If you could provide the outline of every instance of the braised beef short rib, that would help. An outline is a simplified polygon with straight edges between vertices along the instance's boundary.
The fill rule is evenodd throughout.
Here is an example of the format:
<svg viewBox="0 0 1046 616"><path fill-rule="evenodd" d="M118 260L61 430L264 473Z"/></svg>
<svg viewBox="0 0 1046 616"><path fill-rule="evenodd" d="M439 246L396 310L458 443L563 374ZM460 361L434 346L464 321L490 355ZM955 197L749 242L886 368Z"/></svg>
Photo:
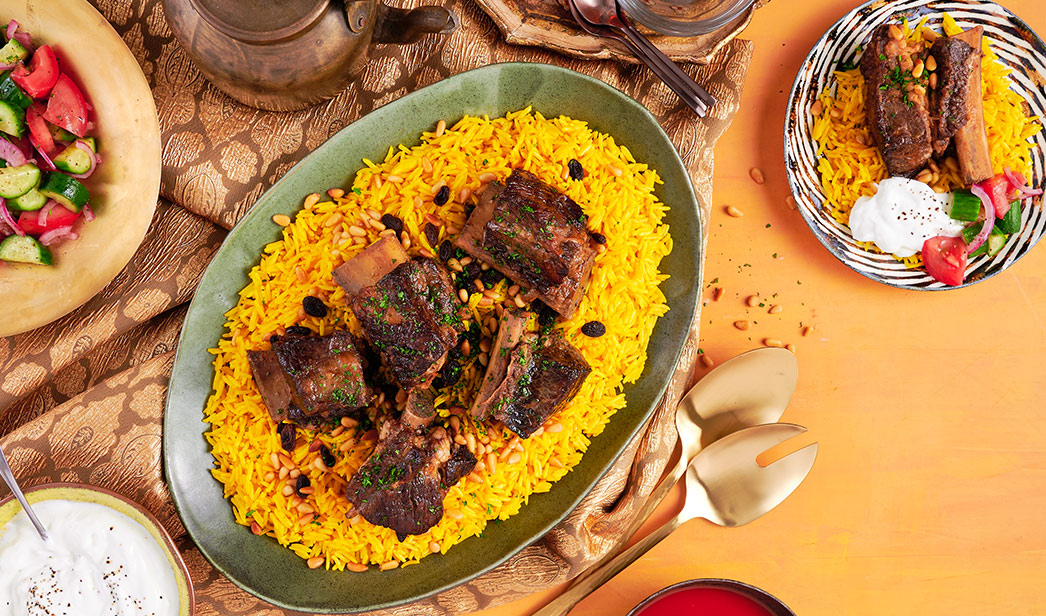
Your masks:
<svg viewBox="0 0 1046 616"><path fill-rule="evenodd" d="M566 319L572 316L583 296L596 253L585 224L586 217L580 206L568 197L527 171L517 169L512 172L504 184L491 182L480 197L478 205L469 217L456 245L474 257L499 271L522 287L523 300L529 302L539 298Z"/></svg>

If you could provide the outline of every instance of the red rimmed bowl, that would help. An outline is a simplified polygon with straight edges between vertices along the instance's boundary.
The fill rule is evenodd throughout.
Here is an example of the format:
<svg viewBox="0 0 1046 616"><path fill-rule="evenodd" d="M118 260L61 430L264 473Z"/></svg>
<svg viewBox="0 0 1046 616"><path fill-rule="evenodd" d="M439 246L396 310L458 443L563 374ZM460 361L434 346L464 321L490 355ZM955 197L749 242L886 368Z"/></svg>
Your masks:
<svg viewBox="0 0 1046 616"><path fill-rule="evenodd" d="M690 614L700 614L704 616L796 616L793 612L777 598L758 588L735 580L709 578L684 581L665 588L648 597L631 611L627 616L680 616Z"/></svg>
<svg viewBox="0 0 1046 616"><path fill-rule="evenodd" d="M187 568L171 537L155 517L142 506L121 495L107 489L84 484L68 483L49 483L36 486L23 490L30 505L49 500L65 500L98 504L109 508L127 516L142 526L152 537L164 552L172 568L179 595L179 616L192 616L195 612L195 596L192 582ZM12 494L0 501L0 537L4 534L6 526L22 508Z"/></svg>

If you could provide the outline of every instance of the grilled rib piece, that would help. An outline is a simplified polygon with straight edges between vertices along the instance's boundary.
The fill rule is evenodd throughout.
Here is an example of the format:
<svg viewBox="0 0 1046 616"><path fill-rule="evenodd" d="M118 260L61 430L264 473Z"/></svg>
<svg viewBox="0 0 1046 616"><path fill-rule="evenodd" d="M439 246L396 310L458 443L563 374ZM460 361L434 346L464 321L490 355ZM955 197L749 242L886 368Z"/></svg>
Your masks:
<svg viewBox="0 0 1046 616"><path fill-rule="evenodd" d="M527 438L552 415L563 408L577 393L591 369L581 353L560 335L553 333L543 338L535 334L528 334L509 352L510 362L503 381L491 395L492 416L522 438Z"/></svg>
<svg viewBox="0 0 1046 616"><path fill-rule="evenodd" d="M524 289L523 300L529 302L539 298L566 319L572 316L583 296L596 253L585 225L586 215L573 200L525 170L513 170L505 184L490 182L456 242L457 246L504 274Z"/></svg>
<svg viewBox="0 0 1046 616"><path fill-rule="evenodd" d="M493 406L496 402L493 396L505 379L511 359L511 352L519 343L522 338L530 316L529 312L509 308L504 311L499 321L498 331L493 347L490 352L488 365L482 382L470 410L472 416L478 420L483 421L489 418Z"/></svg>
<svg viewBox="0 0 1046 616"><path fill-rule="evenodd" d="M423 428L432 422L437 415L434 406L435 392L431 389L419 389L408 394L406 404L400 420L409 427L413 429Z"/></svg>
<svg viewBox="0 0 1046 616"><path fill-rule="evenodd" d="M468 314L455 293L446 271L433 259L409 259L401 244L395 238L384 237L335 270L334 277L346 292L350 307L362 326L364 335L390 369L397 382L406 391L427 387L442 366L459 333L466 329L463 320Z"/></svg>
<svg viewBox="0 0 1046 616"><path fill-rule="evenodd" d="M981 80L981 43L984 27L978 26L955 36L941 37L932 46L931 51L938 63L938 84L935 92L935 103L948 106L944 118L947 130L954 124L954 134L953 139L964 183L968 185L988 179L994 175L984 122ZM947 96L938 103L936 96ZM954 115L956 122L950 121Z"/></svg>
<svg viewBox="0 0 1046 616"><path fill-rule="evenodd" d="M351 478L346 489L347 498L366 520L373 524L393 529L401 542L407 535L422 534L441 520L443 515L443 500L450 488L475 467L476 460L466 447L455 444L443 427L437 427L423 433L414 430L399 421L390 421L383 426L380 440L372 455Z"/></svg>
<svg viewBox="0 0 1046 616"><path fill-rule="evenodd" d="M248 350L248 359L260 394L274 421L291 421L308 428L317 428L367 406L373 398L373 393L364 379L365 363L358 351L352 336L346 331L338 331L326 336L285 336L274 341L271 350Z"/></svg>
<svg viewBox="0 0 1046 616"><path fill-rule="evenodd" d="M924 167L932 153L930 119L926 89L928 78L925 71L917 78L913 77L912 70L918 61L925 55L919 43L893 39L890 35L890 24L883 24L875 29L860 61L860 69L865 81L865 103L870 131L891 176L911 176Z"/></svg>
<svg viewBox="0 0 1046 616"><path fill-rule="evenodd" d="M930 51L937 64L937 87L930 90L931 108L930 106L931 128L933 132L933 151L936 156L943 154L951 142L953 136L971 120L969 76L975 62L979 67L979 55L974 48L963 41L952 37L942 36L935 41Z"/></svg>

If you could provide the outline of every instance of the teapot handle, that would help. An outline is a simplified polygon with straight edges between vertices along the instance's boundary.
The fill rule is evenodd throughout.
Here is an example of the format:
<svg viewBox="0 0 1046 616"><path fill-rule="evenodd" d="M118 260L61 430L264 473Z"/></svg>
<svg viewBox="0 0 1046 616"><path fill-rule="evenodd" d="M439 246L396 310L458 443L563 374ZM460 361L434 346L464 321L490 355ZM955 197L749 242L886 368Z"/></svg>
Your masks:
<svg viewBox="0 0 1046 616"><path fill-rule="evenodd" d="M371 42L381 44L404 44L411 43L429 33L449 34L458 28L458 19L455 13L444 7L431 5L410 9L402 9L388 6L380 2L376 6L376 19Z"/></svg>

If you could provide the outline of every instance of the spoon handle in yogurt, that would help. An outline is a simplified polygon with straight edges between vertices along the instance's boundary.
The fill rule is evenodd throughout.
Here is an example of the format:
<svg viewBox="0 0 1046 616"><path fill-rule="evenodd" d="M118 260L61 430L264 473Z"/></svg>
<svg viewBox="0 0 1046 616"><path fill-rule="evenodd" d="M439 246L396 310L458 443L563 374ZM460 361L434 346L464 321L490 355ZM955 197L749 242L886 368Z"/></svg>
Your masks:
<svg viewBox="0 0 1046 616"><path fill-rule="evenodd" d="M33 511L24 495L19 487L2 449L0 449L0 476L11 490L23 508L43 540L47 542L48 536L46 530L38 518Z"/></svg>

